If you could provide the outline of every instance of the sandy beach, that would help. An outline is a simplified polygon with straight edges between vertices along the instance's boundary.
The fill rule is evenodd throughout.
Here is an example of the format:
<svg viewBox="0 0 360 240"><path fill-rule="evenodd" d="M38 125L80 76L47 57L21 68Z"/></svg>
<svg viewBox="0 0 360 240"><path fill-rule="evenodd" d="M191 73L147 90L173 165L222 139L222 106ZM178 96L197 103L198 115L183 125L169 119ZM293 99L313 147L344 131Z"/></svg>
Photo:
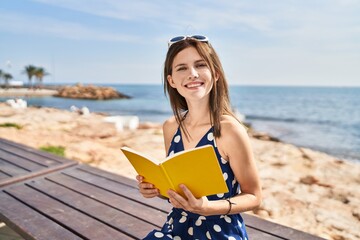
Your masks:
<svg viewBox="0 0 360 240"><path fill-rule="evenodd" d="M329 239L340 240L360 238L360 187L360 164L339 159L323 153L285 143L251 137L251 141L254 151L263 187L263 203L259 209L250 213L266 219ZM126 130L118 132L113 123L104 122L104 115L93 113L86 115L50 108L40 108L30 107L23 109L12 109L4 103L0 103L0 123L17 123L22 129L10 127L0 127L0 137L36 148L44 146L64 146L66 157L80 162L89 164L111 172L134 178L136 174L131 165L126 161L119 148L123 146L127 146L146 153L151 156L162 159L165 155L161 125L153 123L141 123L138 130ZM250 136L255 134L249 131Z"/></svg>
<svg viewBox="0 0 360 240"><path fill-rule="evenodd" d="M8 89L4 88L0 88L0 96L3 97L9 97L7 96L16 97L36 96L50 96L54 95L58 92L57 90L45 89L41 89L17 88L12 88Z"/></svg>

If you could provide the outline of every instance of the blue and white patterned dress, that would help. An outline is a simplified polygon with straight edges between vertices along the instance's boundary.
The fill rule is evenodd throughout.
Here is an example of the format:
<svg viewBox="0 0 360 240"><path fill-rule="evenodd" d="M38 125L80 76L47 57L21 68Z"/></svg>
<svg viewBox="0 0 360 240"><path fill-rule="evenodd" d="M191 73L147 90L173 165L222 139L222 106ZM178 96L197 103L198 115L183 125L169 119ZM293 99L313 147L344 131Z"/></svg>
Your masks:
<svg viewBox="0 0 360 240"><path fill-rule="evenodd" d="M166 221L161 230L154 230L147 235L144 239L171 239L178 240L197 239L201 240L210 239L220 240L224 239L231 240L248 240L244 222L240 214L203 216L177 208L173 208L171 212L169 213ZM213 126L203 137L199 142L196 147L207 145L212 145L214 148L223 173L224 178L228 187L229 191L228 193L207 196L208 200L216 200L225 199L237 195L240 190L239 184L236 180L233 171L231 170L229 162L222 158L217 148L213 134ZM169 150L169 155L179 152L184 150L180 128L179 127L173 138Z"/></svg>

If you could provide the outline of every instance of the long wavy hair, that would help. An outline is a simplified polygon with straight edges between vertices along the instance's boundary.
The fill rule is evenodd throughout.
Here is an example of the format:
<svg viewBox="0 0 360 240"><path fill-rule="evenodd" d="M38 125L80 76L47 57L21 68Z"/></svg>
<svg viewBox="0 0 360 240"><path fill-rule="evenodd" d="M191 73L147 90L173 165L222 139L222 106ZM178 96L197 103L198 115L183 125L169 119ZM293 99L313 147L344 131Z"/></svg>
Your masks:
<svg viewBox="0 0 360 240"><path fill-rule="evenodd" d="M172 88L167 80L167 76L172 74L172 66L175 56L181 51L189 47L194 47L202 58L203 58L210 70L212 76L213 86L210 92L209 102L210 118L211 124L214 128L214 137L221 137L221 130L220 119L222 115L230 115L236 118L231 108L229 97L228 85L221 62L216 52L209 42L202 42L189 38L185 39L185 40L172 44L168 50L164 64L163 80L164 88L164 93L169 96L172 109L177 122L187 137L191 137L183 123L184 117L184 112L188 110L187 102L184 97L179 94L176 88ZM217 81L214 80L218 77Z"/></svg>

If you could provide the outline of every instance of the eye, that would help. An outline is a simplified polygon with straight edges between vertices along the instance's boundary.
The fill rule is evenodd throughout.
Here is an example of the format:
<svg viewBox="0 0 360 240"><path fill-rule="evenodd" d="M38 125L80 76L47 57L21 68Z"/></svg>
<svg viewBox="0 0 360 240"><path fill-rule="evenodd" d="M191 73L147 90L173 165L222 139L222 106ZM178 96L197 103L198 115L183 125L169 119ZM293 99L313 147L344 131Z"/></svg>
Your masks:
<svg viewBox="0 0 360 240"><path fill-rule="evenodd" d="M177 71L182 71L186 70L186 67L180 67L175 70Z"/></svg>
<svg viewBox="0 0 360 240"><path fill-rule="evenodd" d="M204 62L196 64L196 67L199 68L207 67L207 64Z"/></svg>

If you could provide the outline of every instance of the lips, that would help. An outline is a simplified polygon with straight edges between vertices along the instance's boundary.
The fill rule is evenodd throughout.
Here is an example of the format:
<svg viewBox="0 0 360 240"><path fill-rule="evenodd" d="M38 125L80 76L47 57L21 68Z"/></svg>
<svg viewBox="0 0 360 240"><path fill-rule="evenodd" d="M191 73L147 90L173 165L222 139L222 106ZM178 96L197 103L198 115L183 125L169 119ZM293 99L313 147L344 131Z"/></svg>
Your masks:
<svg viewBox="0 0 360 240"><path fill-rule="evenodd" d="M196 88L201 86L205 83L201 82L191 82L187 84L186 83L185 87L190 88Z"/></svg>

